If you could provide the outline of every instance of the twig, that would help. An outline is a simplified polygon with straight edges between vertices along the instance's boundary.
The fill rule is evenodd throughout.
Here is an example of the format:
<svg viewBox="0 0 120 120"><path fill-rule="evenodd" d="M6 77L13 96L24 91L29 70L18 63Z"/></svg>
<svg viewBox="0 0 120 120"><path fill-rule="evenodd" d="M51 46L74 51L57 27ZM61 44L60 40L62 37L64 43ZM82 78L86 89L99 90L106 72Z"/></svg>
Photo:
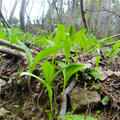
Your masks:
<svg viewBox="0 0 120 120"><path fill-rule="evenodd" d="M14 49L17 49L21 51L24 51L24 49L20 46L16 44L12 44L8 41L1 39L0 38L0 43L1 45L5 45L10 47Z"/></svg>
<svg viewBox="0 0 120 120"><path fill-rule="evenodd" d="M107 47L114 45L115 43L120 41L119 39L118 41L117 41L110 43L106 44L102 44L102 46Z"/></svg>
<svg viewBox="0 0 120 120"><path fill-rule="evenodd" d="M60 111L60 116L64 116L66 112L67 106L67 95L68 95L71 90L72 92L72 90L76 84L76 81L74 79L70 84L65 90L63 97L63 101Z"/></svg>
<svg viewBox="0 0 120 120"><path fill-rule="evenodd" d="M116 15L116 16L120 17L120 15L118 14L114 11L109 10L103 7L103 11L106 11Z"/></svg>
<svg viewBox="0 0 120 120"><path fill-rule="evenodd" d="M0 108L5 105L8 104L8 103L13 101L13 99L10 100L3 104L0 104Z"/></svg>
<svg viewBox="0 0 120 120"><path fill-rule="evenodd" d="M12 50L12 49L0 46L0 53L7 54L8 54L22 58L24 58L24 54L20 52L15 51L17 50Z"/></svg>

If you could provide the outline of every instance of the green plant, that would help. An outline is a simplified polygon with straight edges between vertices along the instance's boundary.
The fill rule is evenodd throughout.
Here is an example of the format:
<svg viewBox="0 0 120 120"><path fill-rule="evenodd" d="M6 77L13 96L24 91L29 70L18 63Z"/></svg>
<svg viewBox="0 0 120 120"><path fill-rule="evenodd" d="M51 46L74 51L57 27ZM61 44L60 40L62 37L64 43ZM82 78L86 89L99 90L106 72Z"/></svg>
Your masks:
<svg viewBox="0 0 120 120"><path fill-rule="evenodd" d="M51 85L52 79L51 79L54 72L54 66L52 65L47 61L43 62L45 63L41 63L41 68L42 66L44 77L45 75L46 82L50 85Z"/></svg>
<svg viewBox="0 0 120 120"><path fill-rule="evenodd" d="M112 60L120 51L120 41L116 42L113 46L113 50L109 52L109 59Z"/></svg>
<svg viewBox="0 0 120 120"><path fill-rule="evenodd" d="M12 106L15 108L19 108L20 106L16 104Z"/></svg>
<svg viewBox="0 0 120 120"><path fill-rule="evenodd" d="M85 73L88 75L88 74L93 76L95 80L99 79L103 78L102 77L98 71L99 70L93 69L88 69L84 71L86 72Z"/></svg>
<svg viewBox="0 0 120 120"><path fill-rule="evenodd" d="M63 94L68 81L73 74L77 72L85 66L86 65L73 63L69 65L64 64L66 63L60 62L59 63L61 67L62 68L66 67L67 68L63 70L64 79L64 83L63 92Z"/></svg>
<svg viewBox="0 0 120 120"><path fill-rule="evenodd" d="M100 58L101 60L101 56L102 55L96 57L96 69L98 69Z"/></svg>
<svg viewBox="0 0 120 120"><path fill-rule="evenodd" d="M33 77L37 79L41 82L43 83L46 88L48 92L50 102L51 112L53 112L52 103L52 98L53 92L48 83L47 84L44 80L37 76L31 73L25 72L23 72L19 75L22 76L27 75Z"/></svg>
<svg viewBox="0 0 120 120"><path fill-rule="evenodd" d="M72 115L74 113L77 107L76 106L72 106Z"/></svg>
<svg viewBox="0 0 120 120"><path fill-rule="evenodd" d="M101 101L103 105L107 105L109 101L109 97L108 96L104 96L104 97Z"/></svg>
<svg viewBox="0 0 120 120"><path fill-rule="evenodd" d="M0 29L0 38L5 39L6 39L6 36L3 30Z"/></svg>
<svg viewBox="0 0 120 120"><path fill-rule="evenodd" d="M49 120L53 119L52 118L52 114L50 110L46 110L44 111L48 114Z"/></svg>
<svg viewBox="0 0 120 120"><path fill-rule="evenodd" d="M61 46L50 47L45 49L41 51L36 55L34 59L33 59L32 55L30 51L26 46L27 45L23 45L25 44L20 41L18 41L19 43L23 48L26 53L28 59L29 67L29 72L32 73L32 72L35 68L38 63L45 58L51 55L52 54L56 55L59 49L60 51L61 47Z"/></svg>
<svg viewBox="0 0 120 120"><path fill-rule="evenodd" d="M62 118L68 120L98 120L92 117L80 115L67 115L65 116L60 116L57 118Z"/></svg>
<svg viewBox="0 0 120 120"><path fill-rule="evenodd" d="M5 33L6 35L6 39L12 43L18 43L17 40L22 40L20 41L24 42L26 38L26 34L21 31L21 30L17 28L13 28L11 29L7 29Z"/></svg>

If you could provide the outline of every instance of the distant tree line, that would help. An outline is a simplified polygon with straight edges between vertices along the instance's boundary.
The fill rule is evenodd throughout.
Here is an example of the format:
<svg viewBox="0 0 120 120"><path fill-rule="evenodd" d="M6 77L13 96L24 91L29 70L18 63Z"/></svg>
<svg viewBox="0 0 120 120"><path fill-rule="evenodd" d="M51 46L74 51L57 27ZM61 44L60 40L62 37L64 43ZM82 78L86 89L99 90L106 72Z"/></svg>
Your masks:
<svg viewBox="0 0 120 120"><path fill-rule="evenodd" d="M109 35L114 34L119 34L120 32L120 1L118 0L40 0L15 0L14 4L9 17L8 19L5 18L3 13L3 9L2 4L3 6L3 0L0 0L0 24L2 24L5 26L9 27L9 28L14 25L20 24L20 28L24 31L26 31L30 29L34 30L35 25L36 26L41 28L40 29L50 30L53 31L57 24L62 24L66 27L72 24L75 26L76 30L78 30L82 28L86 28L89 32L95 34L98 39L109 36ZM39 12L43 11L41 16L38 15L37 18L32 21L30 16L35 2L37 2L38 3L40 7ZM14 16L15 11L19 2L21 2L21 4L19 16L19 20L17 20ZM46 1L49 7L47 11L47 13L45 13L45 9ZM30 3L31 1L32 3L31 9L29 6L29 13L28 11L28 7Z"/></svg>

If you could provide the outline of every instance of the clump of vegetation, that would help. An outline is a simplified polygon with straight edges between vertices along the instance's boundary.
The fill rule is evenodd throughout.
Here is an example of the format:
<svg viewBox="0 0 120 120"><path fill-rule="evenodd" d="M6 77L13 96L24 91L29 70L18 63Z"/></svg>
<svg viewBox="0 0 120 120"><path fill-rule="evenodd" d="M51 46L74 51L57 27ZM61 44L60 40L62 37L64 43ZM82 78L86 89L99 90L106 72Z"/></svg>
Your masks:
<svg viewBox="0 0 120 120"><path fill-rule="evenodd" d="M53 116L55 119L55 115L53 107L53 91L54 85L53 87L54 82L53 82L56 77L62 72L63 72L63 81L62 100L64 95L67 84L72 76L73 76L75 73L77 77L77 72L84 71L88 77L88 75L90 75L96 80L102 78L99 72L98 71L99 64L101 57L101 55L97 56L95 64L96 64L96 69L91 69L89 65L77 63L78 59L83 58L81 57L85 55L83 54L91 54L96 55L98 54L97 50L104 49L104 45L103 47L102 44L106 44L110 40L108 38L99 40L96 39L93 35L90 37L86 29L82 29L76 32L75 33L75 29L73 25L70 25L66 30L63 24L58 24L57 27L53 33L45 35L42 35L42 37L35 35L30 34L32 33L23 33L20 29L16 28L10 29L5 29L1 27L0 34L0 38L10 42L10 44L19 44L24 50L26 54L28 60L29 72L21 71L23 72L19 75L21 76L25 76L25 75L29 76L28 81L28 85L29 91L31 88L31 77L33 77L40 81L46 88L47 91L49 96L50 106L50 111L51 113L49 117L50 120ZM113 49L114 50L110 51L106 48L104 52L109 58L109 60L112 60L118 53L119 55L119 49L120 45L119 41L113 45ZM29 41L33 48L34 48L35 45L40 46L45 46L46 48L42 50L35 56L34 57L28 47L24 44L27 39L29 39ZM96 120L95 119L87 116L87 117L79 115L67 115L65 116L59 116L59 118L62 118L70 120L75 120L79 119L83 120L84 118L92 120ZM33 72L38 64L42 67L43 74L42 78L34 74ZM56 61L55 59L57 55L61 50L61 55L65 56L65 60L61 62L62 61ZM74 51L74 59L71 63L70 58L72 57L71 50ZM52 56L52 62L50 63L46 58L50 56L51 58ZM56 66L56 62L58 66L60 64L60 68L55 72ZM103 98L102 103L104 103ZM108 102L108 100L106 104L105 102L105 106Z"/></svg>

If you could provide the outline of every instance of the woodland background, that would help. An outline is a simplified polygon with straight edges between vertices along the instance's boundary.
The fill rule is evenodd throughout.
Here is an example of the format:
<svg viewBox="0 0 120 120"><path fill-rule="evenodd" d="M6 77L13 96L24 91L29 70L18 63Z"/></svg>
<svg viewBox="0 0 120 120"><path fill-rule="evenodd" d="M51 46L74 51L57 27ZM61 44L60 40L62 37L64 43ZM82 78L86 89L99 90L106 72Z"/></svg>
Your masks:
<svg viewBox="0 0 120 120"><path fill-rule="evenodd" d="M70 120L120 120L120 38L120 0L0 0L0 120L43 120L61 120L65 119Z"/></svg>
<svg viewBox="0 0 120 120"><path fill-rule="evenodd" d="M120 31L120 1L118 0L21 0L9 1L9 6L7 2L7 1L0 0L0 16L1 22L0 24L6 24L10 26L20 25L21 29L24 31L29 31L34 32L33 28L35 27L39 27L40 29L53 31L55 27L56 29L57 24L62 24L66 27L72 24L74 25L76 30L78 30L82 28L87 28L89 32L93 33L98 39L101 38L109 36L114 34L118 34ZM20 10L17 14L19 14L19 18L16 17L15 13L16 9L20 9ZM35 14L35 9L38 14L34 19L33 17L34 12ZM36 3L38 8L33 8L36 7L35 5ZM8 7L8 5L11 9L9 11ZM85 20L84 18L85 15Z"/></svg>

